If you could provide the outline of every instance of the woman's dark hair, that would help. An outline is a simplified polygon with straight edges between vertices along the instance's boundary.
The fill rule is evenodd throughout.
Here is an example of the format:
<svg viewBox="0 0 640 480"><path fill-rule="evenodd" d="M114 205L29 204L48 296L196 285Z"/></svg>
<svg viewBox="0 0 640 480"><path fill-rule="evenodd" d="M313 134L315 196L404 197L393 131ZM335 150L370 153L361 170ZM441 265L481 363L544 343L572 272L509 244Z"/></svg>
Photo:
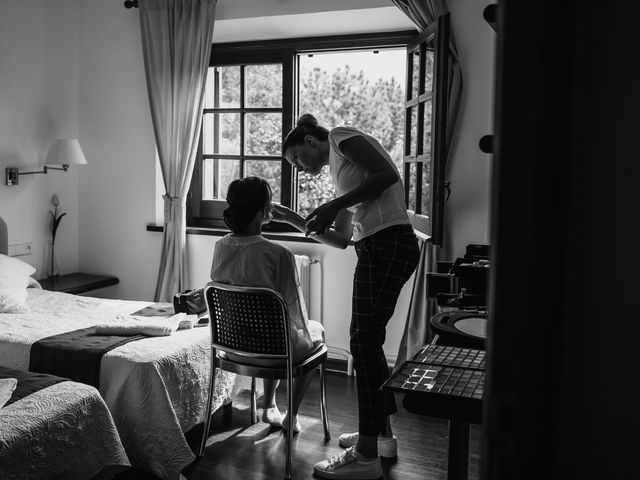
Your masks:
<svg viewBox="0 0 640 480"><path fill-rule="evenodd" d="M223 218L225 223L234 234L242 233L260 210L269 205L271 200L271 189L269 185L265 180L258 177L246 177L246 178L234 180L228 187L226 200L229 206L223 213Z"/></svg>
<svg viewBox="0 0 640 480"><path fill-rule="evenodd" d="M286 136L282 146L282 154L284 155L287 150L294 146L304 144L304 139L308 134L320 140L327 140L329 132L327 128L320 126L316 118L312 114L306 113L298 118L296 125Z"/></svg>

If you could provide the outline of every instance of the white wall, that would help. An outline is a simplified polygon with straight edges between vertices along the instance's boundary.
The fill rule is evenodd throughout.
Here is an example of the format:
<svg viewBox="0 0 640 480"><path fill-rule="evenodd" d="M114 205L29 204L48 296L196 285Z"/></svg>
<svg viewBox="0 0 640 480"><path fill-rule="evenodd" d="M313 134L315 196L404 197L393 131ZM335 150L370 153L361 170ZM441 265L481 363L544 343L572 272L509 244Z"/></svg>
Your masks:
<svg viewBox="0 0 640 480"><path fill-rule="evenodd" d="M214 43L275 39L283 38L337 35L348 33L383 32L415 29L414 24L395 6L375 8L325 11L320 12L279 15L272 14L268 16L226 19L217 18L213 36Z"/></svg>
<svg viewBox="0 0 640 480"><path fill-rule="evenodd" d="M217 0L216 19L220 20L288 15L304 14L318 12L365 9L387 7L394 5L390 0L268 0Z"/></svg>
<svg viewBox="0 0 640 480"><path fill-rule="evenodd" d="M0 16L0 172L2 176L0 187L0 214L9 226L9 243L32 242L33 254L20 258L38 269L36 278L46 275L47 249L50 236L50 200L53 193L57 193L61 201L61 212L68 212L60 224L56 241L57 259L61 272L75 271L78 267L79 223L78 200L78 178L85 166L71 167L67 173L54 171L44 175L20 175L18 186L5 186L4 181L5 167L17 167L22 171L42 170L42 165L50 144L54 138L78 137L78 30L79 14L76 0L61 0L54 2L47 0L2 0Z"/></svg>
<svg viewBox="0 0 640 480"><path fill-rule="evenodd" d="M445 243L441 258L450 260L463 255L465 246L470 243L488 244L489 240L489 221L490 185L492 156L479 151L478 142L483 135L493 133L493 102L495 33L482 16L483 8L493 1L480 2L472 0L449 0L453 30L461 62L463 78L463 93L458 122L455 133L454 149L447 165L447 179L451 181L452 192L445 211Z"/></svg>
<svg viewBox="0 0 640 480"><path fill-rule="evenodd" d="M80 11L80 61L79 66L80 88L80 137L89 164L83 173L80 185L80 263L83 271L114 274L120 278L120 284L101 293L127 299L152 299L160 255L160 241L157 235L146 232L145 225L155 222L155 147L148 104L140 39L138 11L125 9L121 2L106 2L102 0L82 0Z"/></svg>

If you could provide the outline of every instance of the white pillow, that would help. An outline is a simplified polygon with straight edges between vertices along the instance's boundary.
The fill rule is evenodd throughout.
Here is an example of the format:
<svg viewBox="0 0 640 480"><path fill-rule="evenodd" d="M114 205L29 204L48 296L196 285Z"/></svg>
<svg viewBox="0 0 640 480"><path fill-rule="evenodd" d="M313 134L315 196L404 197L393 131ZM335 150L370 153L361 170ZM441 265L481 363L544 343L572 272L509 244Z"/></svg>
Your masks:
<svg viewBox="0 0 640 480"><path fill-rule="evenodd" d="M0 408L2 408L11 397L17 385L17 379L13 378L7 378L3 379L0 379Z"/></svg>
<svg viewBox="0 0 640 480"><path fill-rule="evenodd" d="M27 298L27 287L30 277L37 269L19 259L0 254L0 313L8 313L25 311L26 307L25 303Z"/></svg>
<svg viewBox="0 0 640 480"><path fill-rule="evenodd" d="M40 283L35 279L31 277L29 279L29 284L28 282L27 288L33 288L42 290L42 287Z"/></svg>

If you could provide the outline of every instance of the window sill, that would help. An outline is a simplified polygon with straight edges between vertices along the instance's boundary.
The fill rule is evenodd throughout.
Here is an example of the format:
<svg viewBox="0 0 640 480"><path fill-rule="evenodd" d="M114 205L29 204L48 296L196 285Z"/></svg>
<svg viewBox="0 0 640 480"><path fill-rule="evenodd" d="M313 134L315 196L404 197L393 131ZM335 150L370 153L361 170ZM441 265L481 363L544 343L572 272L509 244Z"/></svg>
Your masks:
<svg viewBox="0 0 640 480"><path fill-rule="evenodd" d="M299 232L263 232L263 236L271 240L318 244L319 242ZM189 235L194 235L217 236L221 237L230 233L230 229L211 227L187 227L186 232ZM152 232L163 232L163 225L148 224L145 230Z"/></svg>
<svg viewBox="0 0 640 480"><path fill-rule="evenodd" d="M299 232L262 232L263 236L271 240L307 243L321 244L321 243ZM222 227L187 227L186 233L192 235L217 236L221 237L230 233L230 230ZM145 229L150 232L163 232L163 226L155 224L148 224ZM425 241L431 241L431 237L415 229L414 230L416 236ZM353 246L354 242L350 240L349 245Z"/></svg>

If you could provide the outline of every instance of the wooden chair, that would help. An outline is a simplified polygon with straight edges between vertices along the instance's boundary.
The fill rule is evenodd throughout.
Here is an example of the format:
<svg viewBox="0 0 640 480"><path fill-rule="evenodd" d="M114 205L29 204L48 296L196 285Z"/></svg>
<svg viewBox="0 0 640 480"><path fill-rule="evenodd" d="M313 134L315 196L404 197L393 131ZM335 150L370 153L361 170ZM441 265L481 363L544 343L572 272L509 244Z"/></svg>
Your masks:
<svg viewBox="0 0 640 480"><path fill-rule="evenodd" d="M211 414L216 368L252 377L251 408L251 424L256 422L255 378L286 379L287 385L287 412L291 411L293 392L293 379L319 366L320 372L321 413L324 429L325 440L330 440L326 407L325 363L327 356L327 346L322 342L305 358L294 363L291 354L291 346L289 334L289 317L286 303L279 293L271 289L266 288L233 286L211 282L204 289L210 322L211 334L211 370L205 427L198 456L203 457L211 421ZM291 449L293 424L286 430L286 456L285 479L291 479ZM260 359L279 360L275 366L258 365ZM244 363L237 360L237 355L249 359L251 363ZM226 352L235 354L234 358L230 358Z"/></svg>

